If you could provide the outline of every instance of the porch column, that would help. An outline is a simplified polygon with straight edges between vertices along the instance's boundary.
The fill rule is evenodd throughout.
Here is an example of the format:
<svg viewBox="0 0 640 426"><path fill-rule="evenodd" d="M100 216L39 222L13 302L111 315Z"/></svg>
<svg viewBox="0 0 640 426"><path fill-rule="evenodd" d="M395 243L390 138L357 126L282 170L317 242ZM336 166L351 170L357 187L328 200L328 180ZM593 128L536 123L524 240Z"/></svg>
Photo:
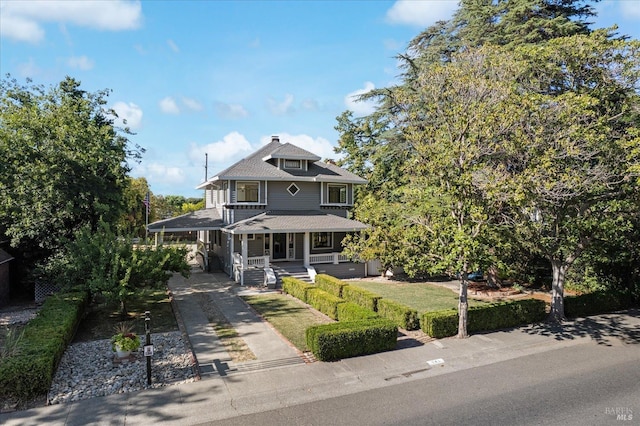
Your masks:
<svg viewBox="0 0 640 426"><path fill-rule="evenodd" d="M241 247L242 264L241 277L241 285L244 285L244 271L247 269L248 265L248 234L242 234Z"/></svg>
<svg viewBox="0 0 640 426"><path fill-rule="evenodd" d="M229 251L229 259L230 265L229 274L235 281L234 272L234 235L229 233L225 235L227 235L227 239Z"/></svg>
<svg viewBox="0 0 640 426"><path fill-rule="evenodd" d="M310 235L309 231L304 233L303 244L303 258L304 266L306 267L310 266Z"/></svg>

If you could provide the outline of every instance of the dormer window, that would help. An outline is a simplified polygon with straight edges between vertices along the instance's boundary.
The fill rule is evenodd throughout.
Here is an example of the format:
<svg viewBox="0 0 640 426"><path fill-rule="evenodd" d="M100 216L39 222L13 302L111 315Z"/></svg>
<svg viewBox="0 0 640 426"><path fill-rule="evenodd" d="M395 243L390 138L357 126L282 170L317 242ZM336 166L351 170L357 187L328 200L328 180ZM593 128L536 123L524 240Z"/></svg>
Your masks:
<svg viewBox="0 0 640 426"><path fill-rule="evenodd" d="M302 161L300 160L296 160L286 159L284 162L284 164L285 168L290 169L301 169L302 167Z"/></svg>

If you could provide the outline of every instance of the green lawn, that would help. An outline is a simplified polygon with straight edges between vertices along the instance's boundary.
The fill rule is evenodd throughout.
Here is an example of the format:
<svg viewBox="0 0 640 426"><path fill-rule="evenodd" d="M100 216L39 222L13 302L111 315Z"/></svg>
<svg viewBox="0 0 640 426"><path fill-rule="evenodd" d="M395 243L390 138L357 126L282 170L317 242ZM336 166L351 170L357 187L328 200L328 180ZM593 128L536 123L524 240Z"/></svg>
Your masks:
<svg viewBox="0 0 640 426"><path fill-rule="evenodd" d="M408 283L386 282L362 281L350 281L348 284L364 288L385 298L393 300L406 305L416 310L420 313L431 311L443 310L452 308L457 309L458 301L458 297L457 293L447 288L433 284L423 283ZM477 300L469 299L470 306L477 306L487 303Z"/></svg>
<svg viewBox="0 0 640 426"><path fill-rule="evenodd" d="M283 294L267 294L261 295L243 296L243 299L259 313L276 329L295 346L300 350L304 352L309 350L306 345L305 340L305 330L312 325L328 323L332 321L314 311L296 299Z"/></svg>

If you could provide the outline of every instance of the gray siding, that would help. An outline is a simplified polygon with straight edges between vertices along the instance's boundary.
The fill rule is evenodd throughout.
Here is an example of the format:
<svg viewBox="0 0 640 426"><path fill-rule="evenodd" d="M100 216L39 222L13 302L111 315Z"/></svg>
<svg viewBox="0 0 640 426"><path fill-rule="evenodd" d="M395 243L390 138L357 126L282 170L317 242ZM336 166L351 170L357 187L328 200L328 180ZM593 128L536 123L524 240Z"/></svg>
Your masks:
<svg viewBox="0 0 640 426"><path fill-rule="evenodd" d="M318 210L320 202L320 184L311 182L294 182L299 189L294 197L286 189L291 185L292 181L284 181L282 182L268 182L268 203L267 210Z"/></svg>
<svg viewBox="0 0 640 426"><path fill-rule="evenodd" d="M345 263L333 264L319 264L313 265L315 268L317 273L330 275L339 279L358 278L365 277L365 263L357 263L343 262Z"/></svg>

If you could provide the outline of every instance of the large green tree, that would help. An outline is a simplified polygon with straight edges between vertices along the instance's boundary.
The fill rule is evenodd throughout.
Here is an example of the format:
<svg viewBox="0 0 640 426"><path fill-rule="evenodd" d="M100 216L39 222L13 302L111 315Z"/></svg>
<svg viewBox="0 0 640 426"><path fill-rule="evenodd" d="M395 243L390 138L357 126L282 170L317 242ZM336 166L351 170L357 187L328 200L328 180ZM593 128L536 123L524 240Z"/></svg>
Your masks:
<svg viewBox="0 0 640 426"><path fill-rule="evenodd" d="M527 121L522 124L522 139L510 139L510 160L503 165L505 194L519 209L513 209L513 229L522 244L531 252L540 254L549 260L553 271L551 318L558 321L564 318L564 284L567 271L589 246L603 240L621 238L631 226L635 203L630 203L636 190L633 170L639 161L628 153L630 147L637 149L640 142L636 131L640 126L640 102L636 89L640 76L640 42L611 39L606 31L597 31L590 34L555 39L540 45L522 48L515 52L528 64L529 71L521 85L523 93L521 105L526 112Z"/></svg>
<svg viewBox="0 0 640 426"><path fill-rule="evenodd" d="M56 86L48 88L27 82L24 86L8 76L0 82L0 238L9 240L14 255L25 269L60 249L62 242L71 238L75 231L86 225L95 229L101 217L106 222L116 223L122 212L123 195L128 167L127 160L140 158L140 148L131 148L127 139L128 131L114 127L114 117L105 110L107 90L92 93L82 90L77 80L67 77Z"/></svg>

